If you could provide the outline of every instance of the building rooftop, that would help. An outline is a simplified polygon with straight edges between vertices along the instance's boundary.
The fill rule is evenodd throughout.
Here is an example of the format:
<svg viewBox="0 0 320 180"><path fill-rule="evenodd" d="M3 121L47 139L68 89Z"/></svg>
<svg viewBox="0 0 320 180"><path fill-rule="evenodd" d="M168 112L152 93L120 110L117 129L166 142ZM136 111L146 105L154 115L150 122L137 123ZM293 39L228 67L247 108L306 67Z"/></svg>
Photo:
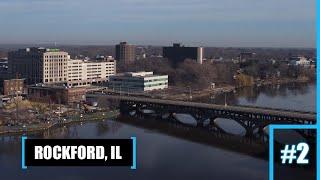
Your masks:
<svg viewBox="0 0 320 180"><path fill-rule="evenodd" d="M27 47L29 48L19 49L18 52L35 52L39 53L52 52L65 52L61 50L56 48L52 48L36 47Z"/></svg>
<svg viewBox="0 0 320 180"><path fill-rule="evenodd" d="M120 73L116 74L116 76L120 76L133 77L148 77L157 76L159 75L154 75L154 73L152 72L140 71L138 72L130 72Z"/></svg>
<svg viewBox="0 0 320 180"><path fill-rule="evenodd" d="M71 62L76 62L76 61L80 62L89 63L104 62L113 62L116 60L113 58L106 58L104 59L70 59Z"/></svg>

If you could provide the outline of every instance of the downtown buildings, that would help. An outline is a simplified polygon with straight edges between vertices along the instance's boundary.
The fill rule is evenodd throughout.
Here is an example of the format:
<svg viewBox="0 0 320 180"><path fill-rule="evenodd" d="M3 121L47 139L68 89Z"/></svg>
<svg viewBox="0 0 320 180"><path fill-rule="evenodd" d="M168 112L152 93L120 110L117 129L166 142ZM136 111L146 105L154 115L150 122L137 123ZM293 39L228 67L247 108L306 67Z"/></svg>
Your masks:
<svg viewBox="0 0 320 180"><path fill-rule="evenodd" d="M25 79L25 82L28 88L28 97L33 100L40 101L60 103L71 103L83 100L87 90L99 87L88 87L91 85L105 86L116 91L141 92L168 88L168 75L154 75L153 72L132 72L116 74L116 68L117 64L115 59L110 56L100 56L93 59L84 58L80 59L72 59L68 53L58 49L36 48L30 48L20 49L16 51L9 52L8 61L9 68L8 73L13 77ZM119 59L125 63L130 63L134 61L135 54L134 51L135 47L121 42L119 47L121 52L115 54L124 54L124 56L120 55Z"/></svg>
<svg viewBox="0 0 320 180"><path fill-rule="evenodd" d="M305 57L299 56L292 56L291 58L290 56L289 63L290 65L297 66L310 66L311 62Z"/></svg>
<svg viewBox="0 0 320 180"><path fill-rule="evenodd" d="M34 48L27 48L25 49L20 49L17 51L10 52L8 57L9 67L9 74L19 76L17 77L25 78L27 84L36 84L40 83L49 85L52 84L56 85L59 84L63 84L67 86L85 86L91 84L101 83L107 81L110 75L116 74L116 61L113 59L102 59L91 61L93 60L72 60L67 52L61 51L58 49Z"/></svg>
<svg viewBox="0 0 320 180"><path fill-rule="evenodd" d="M8 57L8 66L9 68L8 73L14 76L23 77L21 78L26 78L26 83L29 84L43 83L48 84L60 83L67 82L68 72L68 68L67 64L70 57L67 52L64 52L57 49L33 48L28 48L24 49L20 49L17 51L9 52Z"/></svg>
<svg viewBox="0 0 320 180"><path fill-rule="evenodd" d="M33 100L46 102L63 103L68 103L83 101L87 90L85 87L94 84L101 84L107 82L110 76L116 74L116 61L112 58L101 58L94 60L73 60L67 52L61 51L58 49L34 48L27 48L25 49L21 49L9 53L8 60L8 64L9 68L8 73L12 77L14 76L25 79L25 81L28 86L28 98ZM5 80L5 87L18 91L21 91L21 86L13 80ZM9 92L6 94L13 94L15 93L4 88L4 92Z"/></svg>

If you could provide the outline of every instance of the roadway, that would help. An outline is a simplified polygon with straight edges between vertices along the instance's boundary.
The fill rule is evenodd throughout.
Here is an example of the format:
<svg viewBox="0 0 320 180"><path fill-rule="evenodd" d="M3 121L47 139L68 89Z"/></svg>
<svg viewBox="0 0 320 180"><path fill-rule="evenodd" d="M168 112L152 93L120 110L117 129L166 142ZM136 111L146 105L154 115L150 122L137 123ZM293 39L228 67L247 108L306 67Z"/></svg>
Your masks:
<svg viewBox="0 0 320 180"><path fill-rule="evenodd" d="M248 113L261 114L273 116L279 116L291 118L304 119L316 122L316 113L312 112L307 112L291 110L284 109L266 108L251 106L240 106L226 105L228 106L223 105L211 104L195 102L185 101L172 100L158 99L148 98L142 97L122 96L103 94L87 94L87 97L106 97L110 99L115 99L120 100L140 102L153 103L168 105L186 106L188 107L203 108L217 110L223 110L241 112Z"/></svg>

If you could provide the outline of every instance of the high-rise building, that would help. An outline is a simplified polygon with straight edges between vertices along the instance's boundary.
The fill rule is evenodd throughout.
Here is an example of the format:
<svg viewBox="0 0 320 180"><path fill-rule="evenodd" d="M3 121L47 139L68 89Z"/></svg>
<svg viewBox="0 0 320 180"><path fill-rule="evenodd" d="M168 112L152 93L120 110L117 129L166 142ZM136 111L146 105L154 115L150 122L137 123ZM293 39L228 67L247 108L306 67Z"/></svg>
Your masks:
<svg viewBox="0 0 320 180"><path fill-rule="evenodd" d="M131 45L126 42L120 42L120 43L116 45L116 57L115 57L118 62L126 64L130 64L130 63L134 62L136 54L135 51L135 46L133 45Z"/></svg>
<svg viewBox="0 0 320 180"><path fill-rule="evenodd" d="M188 47L182 46L178 43L174 43L173 46L167 47L163 47L163 56L164 58L168 58L173 64L177 64L184 61L186 59L190 59L195 60L200 64L204 63L203 62L203 47Z"/></svg>
<svg viewBox="0 0 320 180"><path fill-rule="evenodd" d="M25 78L27 84L35 84L39 83L46 84L62 84L70 86L81 86L105 82L109 80L109 76L116 74L116 61L111 57L105 57L101 56L95 60L72 60L67 52L60 51L59 49L31 48L28 48L15 51L9 53L9 74L13 77L15 76L21 78Z"/></svg>
<svg viewBox="0 0 320 180"><path fill-rule="evenodd" d="M46 84L62 83L67 81L68 75L68 69L67 63L70 58L67 52L61 51L58 49L34 48L28 48L24 49L20 49L17 51L9 52L8 57L8 62L9 72L12 76L16 76L20 78L25 78L27 84L45 83Z"/></svg>

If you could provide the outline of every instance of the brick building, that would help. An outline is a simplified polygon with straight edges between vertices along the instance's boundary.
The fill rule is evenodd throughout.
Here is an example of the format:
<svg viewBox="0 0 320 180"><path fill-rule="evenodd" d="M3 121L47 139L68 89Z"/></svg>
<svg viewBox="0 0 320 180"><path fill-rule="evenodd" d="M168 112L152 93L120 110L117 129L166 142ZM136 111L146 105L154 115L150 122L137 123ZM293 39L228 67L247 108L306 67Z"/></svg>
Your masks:
<svg viewBox="0 0 320 180"><path fill-rule="evenodd" d="M48 86L42 85L36 86L29 86L28 89L28 98L31 100L42 102L47 102L56 103L67 104L75 102L79 102L85 100L86 88L76 87L78 88L69 88L61 86Z"/></svg>
<svg viewBox="0 0 320 180"><path fill-rule="evenodd" d="M3 95L17 95L24 94L25 92L25 88L24 81L26 80L22 79L9 79L7 80L3 80L2 84L3 90L2 89Z"/></svg>

